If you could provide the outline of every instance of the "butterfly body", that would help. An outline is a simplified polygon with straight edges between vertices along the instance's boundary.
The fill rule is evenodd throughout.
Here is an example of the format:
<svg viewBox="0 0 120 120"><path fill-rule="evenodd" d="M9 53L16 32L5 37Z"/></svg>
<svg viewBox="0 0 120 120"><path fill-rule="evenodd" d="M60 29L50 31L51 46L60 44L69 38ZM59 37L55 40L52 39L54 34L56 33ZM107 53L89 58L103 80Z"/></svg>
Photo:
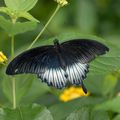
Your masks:
<svg viewBox="0 0 120 120"><path fill-rule="evenodd" d="M54 42L54 48L56 52L57 57L61 67L65 72L66 70L66 64L64 59L62 55L63 55L62 49L60 45L58 40L56 39L52 42ZM66 76L67 78L67 73Z"/></svg>
<svg viewBox="0 0 120 120"><path fill-rule="evenodd" d="M58 40L54 40L54 45L51 45L34 48L24 52L19 55L12 60L8 66L6 72L9 75L14 75L18 74L27 73L37 74L38 78L39 78L44 82L46 82L49 86L53 86L60 89L60 88L64 88L68 83L70 83L74 85L81 85L83 89L83 90L86 94L87 91L83 83L83 81L86 77L86 75L88 71L89 66L89 62L95 58L96 56L104 54L109 50L106 46L99 42L92 40L84 39L75 39L77 40L73 40L65 42L60 44Z"/></svg>

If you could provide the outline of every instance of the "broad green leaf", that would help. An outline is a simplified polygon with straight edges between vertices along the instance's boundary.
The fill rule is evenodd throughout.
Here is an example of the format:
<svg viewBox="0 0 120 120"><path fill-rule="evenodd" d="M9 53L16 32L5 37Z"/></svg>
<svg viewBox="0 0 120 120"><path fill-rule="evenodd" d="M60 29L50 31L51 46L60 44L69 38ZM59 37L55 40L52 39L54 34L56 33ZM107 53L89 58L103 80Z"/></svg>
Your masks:
<svg viewBox="0 0 120 120"><path fill-rule="evenodd" d="M28 92L25 96L23 96L21 103L33 103L31 102L37 101L35 100L39 98L37 97L39 97L46 93L50 91L50 87L47 86L47 84L42 82L35 76L34 78L35 78L33 82L32 81L32 85Z"/></svg>
<svg viewBox="0 0 120 120"><path fill-rule="evenodd" d="M8 7L0 7L0 12L6 13L8 9L6 8Z"/></svg>
<svg viewBox="0 0 120 120"><path fill-rule="evenodd" d="M12 12L9 8L5 7L0 7L0 12L4 13L8 15L11 15Z"/></svg>
<svg viewBox="0 0 120 120"><path fill-rule="evenodd" d="M64 120L68 115L69 117L69 114L80 108L84 106L90 106L88 105L93 106L97 104L102 102L103 100L104 102L103 98L99 98L87 97L82 97L78 99L76 99L74 100L66 103L62 103L54 105L48 109L51 111L51 112L55 120L57 117L57 120Z"/></svg>
<svg viewBox="0 0 120 120"><path fill-rule="evenodd" d="M88 90L93 93L96 94L107 96L108 95L112 96L114 94L116 85L117 85L118 81L118 77L117 76L113 74L109 74L104 76L105 75L95 75L98 73L94 74L94 76L89 75L88 77L84 82L87 87ZM92 72L91 70L90 72Z"/></svg>
<svg viewBox="0 0 120 120"><path fill-rule="evenodd" d="M96 36L89 35L85 35L78 33L65 33L67 34L62 34L57 36L53 38L51 38L47 40L43 40L38 43L39 44L43 44L41 45L48 44L53 44L53 40L57 38L60 42L63 42L68 40L77 39L85 39L83 38L95 40L100 42L104 44L109 47L110 51L108 52L104 55L99 56L94 60L91 62L90 63L89 74L88 72L87 77L85 81L86 86L91 92L103 94L105 95L109 93L108 92L110 93L115 86L117 81L117 78L111 81L109 77L108 80L105 80L106 81L110 81L109 84L109 88L106 88L107 92L106 90L104 94L104 92L106 83L103 83L104 81L106 75L110 75L110 74L115 72L119 70L120 68L120 57L119 50L120 48L118 47L109 40L105 40ZM104 90L100 90L102 89L102 86Z"/></svg>
<svg viewBox="0 0 120 120"><path fill-rule="evenodd" d="M19 12L18 15L18 17L22 17L34 22L40 22L35 18L28 12Z"/></svg>
<svg viewBox="0 0 120 120"><path fill-rule="evenodd" d="M120 97L117 97L115 98L102 103L95 107L95 109L103 110L107 111L120 112Z"/></svg>
<svg viewBox="0 0 120 120"><path fill-rule="evenodd" d="M34 7L38 0L14 0L14 3L13 0L5 0L5 3L7 7L13 10L18 11L28 11L32 9Z"/></svg>
<svg viewBox="0 0 120 120"><path fill-rule="evenodd" d="M81 109L77 110L76 110L69 115L66 119L67 120L90 120L90 108L88 107L82 107Z"/></svg>
<svg viewBox="0 0 120 120"><path fill-rule="evenodd" d="M47 86L46 83L42 83L35 75L31 75L27 74L25 75L17 75L15 76L16 82L16 96L17 104L24 103L24 104L33 103L37 98L50 91L50 87ZM2 70L0 73L1 87L5 97L10 101L11 104L12 102L12 77L5 75L5 71Z"/></svg>
<svg viewBox="0 0 120 120"><path fill-rule="evenodd" d="M83 107L79 108L81 109L76 110L69 115L66 120L110 120L110 119L107 112L103 111L93 111L91 107L89 106L90 107L86 106L88 107L85 106Z"/></svg>
<svg viewBox="0 0 120 120"><path fill-rule="evenodd" d="M117 75L116 77L114 74L109 74L111 75L107 75L103 81L103 83L101 87L102 89L101 90L103 95L106 95L113 92L116 85L118 81Z"/></svg>
<svg viewBox="0 0 120 120"><path fill-rule="evenodd" d="M7 7L0 7L0 12L4 13L10 16L11 17L13 17L13 12L14 14L17 18L24 18L31 21L35 22L39 22L37 19L32 16L29 12L21 11L15 12L17 11L13 11Z"/></svg>
<svg viewBox="0 0 120 120"><path fill-rule="evenodd" d="M4 17L0 16L0 27L4 29L9 35L15 35L29 31L34 30L35 29L37 25L36 22L29 22L31 21L27 22L17 22L14 24L10 21L5 19Z"/></svg>
<svg viewBox="0 0 120 120"><path fill-rule="evenodd" d="M115 117L113 117L115 118L111 120L120 120L120 114Z"/></svg>
<svg viewBox="0 0 120 120"><path fill-rule="evenodd" d="M14 110L9 108L0 108L0 120L53 120L53 118L50 112L44 107L39 105L33 104L34 105L29 105L21 107L18 108Z"/></svg>
<svg viewBox="0 0 120 120"><path fill-rule="evenodd" d="M90 118L92 118L88 120L110 120L109 114L107 112L103 111L95 111L93 110L90 115L91 115Z"/></svg>
<svg viewBox="0 0 120 120"><path fill-rule="evenodd" d="M35 80L33 76L27 75L20 75L22 76L17 76L15 77L16 83L16 98L17 104L20 102L24 95L25 96L31 88L33 81ZM3 91L5 95L9 100L12 104L12 98L13 100L12 95L12 77L6 76L4 75L2 84L3 90Z"/></svg>

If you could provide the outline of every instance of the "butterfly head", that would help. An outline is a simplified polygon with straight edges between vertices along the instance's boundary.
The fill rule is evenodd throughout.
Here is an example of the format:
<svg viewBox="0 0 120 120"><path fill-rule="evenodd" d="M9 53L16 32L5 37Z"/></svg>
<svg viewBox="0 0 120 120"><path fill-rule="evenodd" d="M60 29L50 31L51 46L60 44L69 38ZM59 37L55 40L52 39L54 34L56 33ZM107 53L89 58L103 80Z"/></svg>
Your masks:
<svg viewBox="0 0 120 120"><path fill-rule="evenodd" d="M59 45L59 41L60 40L56 39L53 41L55 46L58 46Z"/></svg>

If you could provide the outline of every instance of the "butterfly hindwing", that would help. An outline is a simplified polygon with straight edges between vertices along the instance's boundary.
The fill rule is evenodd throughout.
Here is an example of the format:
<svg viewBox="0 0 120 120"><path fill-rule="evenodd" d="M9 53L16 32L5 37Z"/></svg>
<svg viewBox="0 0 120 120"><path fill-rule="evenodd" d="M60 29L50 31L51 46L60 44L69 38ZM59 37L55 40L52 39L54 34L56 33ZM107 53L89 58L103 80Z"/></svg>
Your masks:
<svg viewBox="0 0 120 120"><path fill-rule="evenodd" d="M82 80L85 79L86 75L87 71L88 73L88 67L90 66L86 63L81 63L81 61L75 56L74 55L70 50L66 50L63 48L61 48L62 60L63 58L66 64L66 73L68 74L68 78L67 78L69 82L70 83L76 85L80 85Z"/></svg>
<svg viewBox="0 0 120 120"><path fill-rule="evenodd" d="M74 63L74 64L67 67L67 73L69 74L68 79L71 84L77 85L81 85L81 82L86 78L86 74L88 71L88 64Z"/></svg>
<svg viewBox="0 0 120 120"><path fill-rule="evenodd" d="M40 74L38 74L38 76L42 81L47 83L49 86L53 86L60 89L61 88L65 87L65 86L67 82L67 80L65 76L65 71L63 70L61 65L59 61L59 57L56 51L55 50L54 48L53 51L49 54L49 58L47 62L48 62L46 71L44 73Z"/></svg>

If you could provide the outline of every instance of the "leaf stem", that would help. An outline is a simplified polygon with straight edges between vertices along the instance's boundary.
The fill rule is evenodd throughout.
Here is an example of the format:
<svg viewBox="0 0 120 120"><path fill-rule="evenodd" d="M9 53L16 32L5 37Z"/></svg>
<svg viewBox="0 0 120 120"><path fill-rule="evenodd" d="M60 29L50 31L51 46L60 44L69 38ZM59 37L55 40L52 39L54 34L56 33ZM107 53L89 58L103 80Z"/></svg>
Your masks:
<svg viewBox="0 0 120 120"><path fill-rule="evenodd" d="M12 77L12 97L13 105L13 109L16 109L16 82L15 77ZM13 60L14 57L14 36L12 36L11 41L11 56Z"/></svg>
<svg viewBox="0 0 120 120"><path fill-rule="evenodd" d="M13 60L14 56L14 36L12 36L11 39L11 57Z"/></svg>
<svg viewBox="0 0 120 120"><path fill-rule="evenodd" d="M12 88L13 100L13 109L16 109L16 80L14 76L12 79Z"/></svg>
<svg viewBox="0 0 120 120"><path fill-rule="evenodd" d="M52 15L47 22L43 28L37 36L33 41L29 47L28 48L28 49L32 48L32 47L37 41L42 34L46 29L49 24L52 20L53 18L56 14L60 8L61 6L58 4L55 10Z"/></svg>

